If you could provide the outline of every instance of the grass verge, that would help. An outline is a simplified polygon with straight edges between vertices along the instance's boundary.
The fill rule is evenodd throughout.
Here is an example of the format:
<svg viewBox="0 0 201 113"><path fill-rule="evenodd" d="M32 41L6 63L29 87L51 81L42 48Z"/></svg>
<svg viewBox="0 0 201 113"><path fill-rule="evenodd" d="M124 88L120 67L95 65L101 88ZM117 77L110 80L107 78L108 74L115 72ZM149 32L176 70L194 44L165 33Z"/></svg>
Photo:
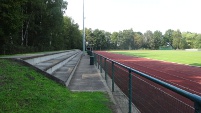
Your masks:
<svg viewBox="0 0 201 113"><path fill-rule="evenodd" d="M199 51L190 51L174 50L134 50L130 51L109 51L111 52L121 54L132 56L136 56L140 57L149 58L157 60L161 60L170 62L174 62L178 63L191 65L196 66L201 66L201 52Z"/></svg>
<svg viewBox="0 0 201 113"><path fill-rule="evenodd" d="M66 87L59 84L45 77L39 73L29 67L26 67L13 61L6 60L4 59L0 59L0 113L20 112L19 113L25 112L29 112L57 113L111 113L110 104L111 104L108 97L106 93L100 92L70 92Z"/></svg>

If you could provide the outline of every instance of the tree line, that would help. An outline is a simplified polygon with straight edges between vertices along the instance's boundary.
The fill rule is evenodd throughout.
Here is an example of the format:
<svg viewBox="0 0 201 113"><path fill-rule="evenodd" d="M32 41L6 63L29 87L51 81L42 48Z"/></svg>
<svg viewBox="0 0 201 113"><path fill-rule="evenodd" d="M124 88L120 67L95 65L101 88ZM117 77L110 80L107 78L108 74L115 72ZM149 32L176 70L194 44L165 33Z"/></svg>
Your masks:
<svg viewBox="0 0 201 113"><path fill-rule="evenodd" d="M0 54L12 54L30 52L57 50L72 49L76 49L74 48L81 49L82 47L82 36L79 30L79 24L74 23L73 19L66 16L63 16L67 7L68 3L62 0L1 0L0 3Z"/></svg>
<svg viewBox="0 0 201 113"><path fill-rule="evenodd" d="M148 29L145 33L137 32L133 31L133 29L129 29L117 32L115 32L111 33L106 31L97 29L93 30L91 28L87 29L86 27L86 41L88 45L86 46L88 46L92 45L95 50L103 50L116 49L127 50L142 49L146 49L157 50L161 48L166 48L170 47L174 49L184 49L197 48L201 48L201 34L188 32L182 32L179 30L174 30L170 29L168 30L163 34L161 31L157 30L153 32L149 30Z"/></svg>
<svg viewBox="0 0 201 113"><path fill-rule="evenodd" d="M79 25L73 21L73 19L64 15L65 11L67 8L68 3L62 0L1 0L0 3L0 54L11 54L31 52L46 51L60 50L69 49L82 49L82 31L79 30ZM124 50L133 49L151 49L156 50L162 47L171 47L175 49L201 48L201 34L188 32L180 32L180 30L175 30L169 29L163 34L158 30L153 32L149 30L144 33L138 32L133 31L133 29L127 29L122 31L116 32L111 33L103 30L96 29L94 30L86 28L86 41L88 45L92 45L94 49L99 50L120 49Z"/></svg>

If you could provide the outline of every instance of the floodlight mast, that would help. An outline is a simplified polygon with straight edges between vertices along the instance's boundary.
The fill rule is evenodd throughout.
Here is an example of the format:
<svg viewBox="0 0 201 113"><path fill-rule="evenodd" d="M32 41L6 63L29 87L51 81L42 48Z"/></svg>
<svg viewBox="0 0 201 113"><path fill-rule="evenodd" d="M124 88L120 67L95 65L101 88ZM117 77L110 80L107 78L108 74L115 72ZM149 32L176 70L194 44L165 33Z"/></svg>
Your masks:
<svg viewBox="0 0 201 113"><path fill-rule="evenodd" d="M85 19L84 14L84 0L83 1L83 55L85 55L85 33L84 20Z"/></svg>

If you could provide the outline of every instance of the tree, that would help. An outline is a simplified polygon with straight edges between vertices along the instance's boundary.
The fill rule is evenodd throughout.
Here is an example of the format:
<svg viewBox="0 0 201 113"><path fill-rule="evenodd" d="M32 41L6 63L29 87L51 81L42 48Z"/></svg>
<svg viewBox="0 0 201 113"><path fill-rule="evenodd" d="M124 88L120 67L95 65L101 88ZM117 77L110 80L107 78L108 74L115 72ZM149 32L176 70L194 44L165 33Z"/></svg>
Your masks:
<svg viewBox="0 0 201 113"><path fill-rule="evenodd" d="M0 48L3 48L0 51L0 53L5 53L6 49L5 51L6 47L8 50L10 46L15 45L18 43L19 37L18 33L20 32L20 29L22 25L23 21L25 17L22 13L22 7L20 7L28 1L26 0L1 0L0 3L0 23L1 21L0 30Z"/></svg>
<svg viewBox="0 0 201 113"><path fill-rule="evenodd" d="M160 49L158 48L162 45L162 41L163 37L162 32L161 32L157 30L157 32L156 30L153 34L153 37L150 42L151 42L150 46L151 44L151 49Z"/></svg>
<svg viewBox="0 0 201 113"><path fill-rule="evenodd" d="M134 34L134 33L132 29L128 29L130 30L123 30L122 34L123 32L122 36L123 34L122 41L122 45L120 45L124 48L122 49L129 49L129 50L134 48L134 43L133 45L134 40L134 36L133 38Z"/></svg>
<svg viewBox="0 0 201 113"><path fill-rule="evenodd" d="M201 47L201 34L199 34L195 37L194 46L194 47L200 49Z"/></svg>
<svg viewBox="0 0 201 113"><path fill-rule="evenodd" d="M105 46L106 40L105 35L105 31L97 29L95 29L93 33L94 35L95 41L94 46L95 44L94 49L99 50L106 49Z"/></svg>
<svg viewBox="0 0 201 113"><path fill-rule="evenodd" d="M67 8L67 3L62 0L6 0L2 0L0 3L0 19L1 23L0 28L0 53L9 54L36 51L58 50L62 49L81 48L81 35L78 24L74 23L73 19L67 17L63 17L64 12Z"/></svg>
<svg viewBox="0 0 201 113"><path fill-rule="evenodd" d="M110 49L111 39L111 33L109 32L105 32L105 38L106 42L104 46L106 50L109 50Z"/></svg>
<svg viewBox="0 0 201 113"><path fill-rule="evenodd" d="M119 31L117 39L118 40L117 45L119 48L120 49L124 49L124 45L123 32L121 31Z"/></svg>
<svg viewBox="0 0 201 113"><path fill-rule="evenodd" d="M95 43L94 36L93 32L91 28L87 29L86 27L85 31L87 31L85 33L86 37L85 35L86 39L86 42L88 42L88 45L94 44Z"/></svg>
<svg viewBox="0 0 201 113"><path fill-rule="evenodd" d="M182 37L179 44L179 48L181 49L185 49L189 46L188 45L185 38L183 37Z"/></svg>
<svg viewBox="0 0 201 113"><path fill-rule="evenodd" d="M119 42L118 37L118 32L113 32L111 35L111 40L110 38L111 42L110 45L111 43L111 49L118 49L118 40Z"/></svg>
<svg viewBox="0 0 201 113"><path fill-rule="evenodd" d="M144 37L143 41L144 45L143 44L144 48L152 49L151 48L151 44L152 46L151 41L153 39L153 35L152 31L149 30L144 33Z"/></svg>
<svg viewBox="0 0 201 113"><path fill-rule="evenodd" d="M167 45L172 46L173 40L173 34L174 30L168 29L165 33L163 38L162 45L166 46Z"/></svg>
<svg viewBox="0 0 201 113"><path fill-rule="evenodd" d="M197 34L195 33L187 32L183 32L182 35L183 38L185 38L188 46L188 48L194 48L195 46L194 47L195 42L194 44L195 39L197 36Z"/></svg>
<svg viewBox="0 0 201 113"><path fill-rule="evenodd" d="M135 32L134 35L134 45L135 49L139 49L142 48L143 44L143 34L139 32Z"/></svg>
<svg viewBox="0 0 201 113"><path fill-rule="evenodd" d="M180 30L176 30L178 31L174 31L173 34L173 45L172 43L173 47L173 48L178 49L179 49L179 45L182 37Z"/></svg>
<svg viewBox="0 0 201 113"><path fill-rule="evenodd" d="M64 44L64 49L72 49L70 48L76 49L74 48L81 49L82 47L82 35L80 31L79 30L79 25L76 23L74 23L73 19L68 17L64 17L64 22L63 31L62 35L63 33L63 42L60 42L61 43L57 45L60 45L62 43Z"/></svg>

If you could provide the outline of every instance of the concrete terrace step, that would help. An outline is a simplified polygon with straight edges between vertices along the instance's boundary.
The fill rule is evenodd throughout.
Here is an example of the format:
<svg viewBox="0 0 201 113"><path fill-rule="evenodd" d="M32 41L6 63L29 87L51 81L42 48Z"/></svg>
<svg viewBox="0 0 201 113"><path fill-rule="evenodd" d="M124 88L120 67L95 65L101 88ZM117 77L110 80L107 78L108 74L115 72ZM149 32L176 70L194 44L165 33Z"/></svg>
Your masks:
<svg viewBox="0 0 201 113"><path fill-rule="evenodd" d="M30 65L31 65L39 70L40 70L48 75L49 75L50 78L54 78L52 79L58 81L61 83L65 85L68 85L74 73L81 58L82 54L83 53L79 50L66 50L68 51L64 51L56 53L56 52L49 54L38 55L29 57L23 57L22 56L21 61L25 62Z"/></svg>
<svg viewBox="0 0 201 113"><path fill-rule="evenodd" d="M79 52L77 55L68 62L58 69L52 73L52 75L61 80L65 82L66 84L66 86L68 86L71 79L73 75L75 70L76 70L78 64L82 56L82 52Z"/></svg>
<svg viewBox="0 0 201 113"><path fill-rule="evenodd" d="M79 50L66 50L68 51L64 51L56 53L46 54L42 55L34 56L23 58L21 58L21 59L30 64L36 67L41 70L46 72L50 74L52 74L52 73L60 68L65 65L72 64L71 62L74 61L71 59L76 59L76 57L78 61L80 57L77 56L81 56L81 51Z"/></svg>
<svg viewBox="0 0 201 113"><path fill-rule="evenodd" d="M71 52L68 54L58 57L45 61L38 63L33 66L35 66L42 70L47 72L47 73L51 74L56 70L58 69L64 65L80 53L80 51L73 51L75 52Z"/></svg>
<svg viewBox="0 0 201 113"><path fill-rule="evenodd" d="M67 51L58 52L46 53L48 54L35 55L27 57L20 58L30 64L34 65L38 63L52 59L66 55L67 55L75 51L79 51L77 50L65 50Z"/></svg>

